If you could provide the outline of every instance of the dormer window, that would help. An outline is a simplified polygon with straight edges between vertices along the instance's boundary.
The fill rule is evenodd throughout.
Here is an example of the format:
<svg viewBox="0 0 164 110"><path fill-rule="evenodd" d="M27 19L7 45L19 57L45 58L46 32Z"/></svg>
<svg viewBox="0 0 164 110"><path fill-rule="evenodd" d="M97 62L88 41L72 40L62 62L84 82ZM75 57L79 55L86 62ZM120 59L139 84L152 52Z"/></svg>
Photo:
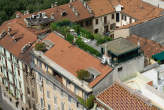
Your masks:
<svg viewBox="0 0 164 110"><path fill-rule="evenodd" d="M60 14L63 16L66 16L67 15L66 11L64 11Z"/></svg>

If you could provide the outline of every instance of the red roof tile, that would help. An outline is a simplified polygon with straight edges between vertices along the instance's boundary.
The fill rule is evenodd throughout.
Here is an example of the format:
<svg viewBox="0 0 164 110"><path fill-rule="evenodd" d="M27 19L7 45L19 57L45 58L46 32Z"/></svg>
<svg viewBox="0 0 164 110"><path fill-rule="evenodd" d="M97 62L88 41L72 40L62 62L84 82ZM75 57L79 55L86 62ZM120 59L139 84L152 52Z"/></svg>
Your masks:
<svg viewBox="0 0 164 110"><path fill-rule="evenodd" d="M158 110L157 108L151 105L146 104L140 97L135 95L136 94L133 94L123 86L116 82L112 85L112 86L103 91L102 93L98 94L97 98L108 106L115 110Z"/></svg>
<svg viewBox="0 0 164 110"><path fill-rule="evenodd" d="M33 33L29 31L25 28L20 25L16 22L17 20L18 19L15 19L11 20L2 24L0 27L0 33L5 30L7 33L8 31L8 27L11 27L12 31L9 33L15 33L14 36L15 37L11 37L7 34L4 38L0 39L0 45L5 48L9 51L14 55L17 57L18 57L22 56L21 51L22 47L26 44L30 42L32 43L36 41L37 40L37 36L33 34ZM12 39L15 38L16 40L16 37L18 41L16 42Z"/></svg>
<svg viewBox="0 0 164 110"><path fill-rule="evenodd" d="M89 85L91 87L93 87L94 86L108 74L112 71L112 68L106 65L105 67L103 64L101 64L100 60L92 56L86 52L85 52L79 48L71 44L62 38L53 33L50 33L45 39L45 40L49 40L53 42L54 42L55 45L49 50L46 52L45 53L46 56L70 72L75 76L77 76L77 74L76 72L81 69L87 69L92 67L99 71L101 74L94 79Z"/></svg>
<svg viewBox="0 0 164 110"><path fill-rule="evenodd" d="M163 46L156 42L151 40L149 40L145 38L134 35L131 35L131 36L127 38L129 40L135 43L136 44L137 44L139 40L141 48L144 52L144 55L150 58L152 57L152 55L159 53L163 51L164 51L164 46Z"/></svg>

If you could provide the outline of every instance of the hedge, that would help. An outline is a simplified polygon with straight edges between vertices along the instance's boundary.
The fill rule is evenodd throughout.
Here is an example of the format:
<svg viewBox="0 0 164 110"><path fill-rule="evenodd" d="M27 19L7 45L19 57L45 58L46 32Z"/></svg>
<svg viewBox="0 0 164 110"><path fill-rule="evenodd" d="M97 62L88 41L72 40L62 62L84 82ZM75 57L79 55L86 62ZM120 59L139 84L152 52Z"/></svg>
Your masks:
<svg viewBox="0 0 164 110"><path fill-rule="evenodd" d="M67 34L69 35L65 35L67 36L66 39L66 40L72 44L74 39L74 36L70 34Z"/></svg>
<svg viewBox="0 0 164 110"><path fill-rule="evenodd" d="M101 55L97 50L86 44L79 38L76 40L76 45L80 46L78 47L80 48L86 51L87 51L92 54L99 57L100 55L101 57Z"/></svg>
<svg viewBox="0 0 164 110"><path fill-rule="evenodd" d="M78 97L78 101L84 106L89 109L91 109L94 105L95 96L94 95L90 95L86 100L82 99L84 98Z"/></svg>

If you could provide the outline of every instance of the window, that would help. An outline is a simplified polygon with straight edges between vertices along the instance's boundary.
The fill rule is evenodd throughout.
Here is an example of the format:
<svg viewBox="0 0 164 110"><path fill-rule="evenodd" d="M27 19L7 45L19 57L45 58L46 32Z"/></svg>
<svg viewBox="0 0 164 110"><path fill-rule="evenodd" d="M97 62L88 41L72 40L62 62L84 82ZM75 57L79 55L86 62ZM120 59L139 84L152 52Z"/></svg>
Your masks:
<svg viewBox="0 0 164 110"><path fill-rule="evenodd" d="M51 92L47 91L47 97L50 98L50 93Z"/></svg>
<svg viewBox="0 0 164 110"><path fill-rule="evenodd" d="M105 16L104 19L104 24L107 24L107 16Z"/></svg>
<svg viewBox="0 0 164 110"><path fill-rule="evenodd" d="M80 22L80 26L83 27L83 22Z"/></svg>
<svg viewBox="0 0 164 110"><path fill-rule="evenodd" d="M43 99L41 97L40 101L41 105L41 109L42 108L44 107L43 103Z"/></svg>
<svg viewBox="0 0 164 110"><path fill-rule="evenodd" d="M117 13L116 14L116 22L119 22L120 16L119 15L121 14Z"/></svg>
<svg viewBox="0 0 164 110"><path fill-rule="evenodd" d="M57 104L57 98L58 97L54 96L54 104Z"/></svg>
<svg viewBox="0 0 164 110"><path fill-rule="evenodd" d="M98 33L99 31L99 29L95 29L94 32L94 33Z"/></svg>
<svg viewBox="0 0 164 110"><path fill-rule="evenodd" d="M61 96L63 96L63 90L61 90Z"/></svg>
<svg viewBox="0 0 164 110"><path fill-rule="evenodd" d="M48 103L48 110L51 110L51 107Z"/></svg>
<svg viewBox="0 0 164 110"><path fill-rule="evenodd" d="M114 14L112 14L112 19L114 19Z"/></svg>
<svg viewBox="0 0 164 110"><path fill-rule="evenodd" d="M124 16L122 13L122 21L124 17Z"/></svg>
<svg viewBox="0 0 164 110"><path fill-rule="evenodd" d="M132 23L132 18L130 18L130 23Z"/></svg>
<svg viewBox="0 0 164 110"><path fill-rule="evenodd" d="M39 85L40 91L41 93L42 91L42 85Z"/></svg>
<svg viewBox="0 0 164 110"><path fill-rule="evenodd" d="M27 87L28 94L30 94L30 89Z"/></svg>
<svg viewBox="0 0 164 110"><path fill-rule="evenodd" d="M34 91L32 91L32 97L35 98L34 93Z"/></svg>
<svg viewBox="0 0 164 110"><path fill-rule="evenodd" d="M21 89L21 82L19 80L19 86Z"/></svg>
<svg viewBox="0 0 164 110"><path fill-rule="evenodd" d="M125 15L125 20L126 22L127 18Z"/></svg>
<svg viewBox="0 0 164 110"><path fill-rule="evenodd" d="M118 72L122 71L122 69L124 68L120 67L118 68Z"/></svg>
<svg viewBox="0 0 164 110"><path fill-rule="evenodd" d="M98 19L96 19L96 24L98 24Z"/></svg>
<svg viewBox="0 0 164 110"><path fill-rule="evenodd" d="M71 102L71 96L68 95L68 101Z"/></svg>
<svg viewBox="0 0 164 110"><path fill-rule="evenodd" d="M65 110L64 107L64 103L62 101L61 106L61 110Z"/></svg>
<svg viewBox="0 0 164 110"><path fill-rule="evenodd" d="M88 26L89 25L89 21L88 20L85 22L86 26Z"/></svg>

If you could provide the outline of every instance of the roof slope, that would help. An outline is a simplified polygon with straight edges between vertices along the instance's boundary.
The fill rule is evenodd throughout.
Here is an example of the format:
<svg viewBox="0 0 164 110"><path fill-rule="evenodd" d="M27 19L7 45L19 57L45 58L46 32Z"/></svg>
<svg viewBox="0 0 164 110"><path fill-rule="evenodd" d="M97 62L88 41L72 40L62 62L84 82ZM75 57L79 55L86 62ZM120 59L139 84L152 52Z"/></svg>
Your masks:
<svg viewBox="0 0 164 110"><path fill-rule="evenodd" d="M89 85L92 87L94 86L108 74L112 71L112 68L108 67L110 66L105 66L101 64L100 60L94 57L80 49L73 45L68 42L62 38L58 36L54 33L50 33L45 39L45 40L49 40L53 42L54 42L55 45L49 50L46 53L45 51L45 56L46 56L52 60L56 63L64 68L70 72L75 76L77 76L77 74L76 72L81 69L85 69L87 70L89 68L94 68L101 73L101 74L94 79Z"/></svg>
<svg viewBox="0 0 164 110"><path fill-rule="evenodd" d="M10 52L17 57L17 58L22 57L21 50L24 45L30 42L32 43L36 41L37 40L37 36L33 34L33 33L29 31L25 28L20 25L16 22L17 20L18 19L14 19L12 20L11 20L2 24L0 27L0 33L5 30L6 32L8 31L8 27L11 27L12 30L11 33L15 33L14 36L15 37L20 37L18 36L22 37L16 42L7 34L4 38L0 39L0 45L7 49Z"/></svg>
<svg viewBox="0 0 164 110"><path fill-rule="evenodd" d="M141 0L90 0L88 3L88 4L93 11L95 15L95 17L103 16L110 13L114 13L115 11L115 6L119 5L119 4L123 6L123 10L121 12L138 20L141 20L147 18L158 17L163 10L154 6L144 2Z"/></svg>
<svg viewBox="0 0 164 110"><path fill-rule="evenodd" d="M155 107L150 105L150 107L148 104L144 103L143 98L142 101L140 97L135 95L131 93L124 87L118 83L117 82L115 83L110 87L105 90L96 97L108 106L115 110L133 110L131 109L136 110L159 110Z"/></svg>
<svg viewBox="0 0 164 110"><path fill-rule="evenodd" d="M128 15L129 16L130 16L138 20L142 20L147 18L158 17L163 10L163 9L158 8L152 5L142 1L143 0L121 0L120 3L120 4L124 6L124 8L122 12Z"/></svg>
<svg viewBox="0 0 164 110"><path fill-rule="evenodd" d="M137 35L141 37L147 38L147 39L155 41L163 45L164 43L164 36L163 38L164 34L164 16L160 16L160 17L154 19L146 22L141 23L143 24L138 24L134 26L130 27L130 33L133 34Z"/></svg>
<svg viewBox="0 0 164 110"><path fill-rule="evenodd" d="M94 16L97 17L105 15L111 13L115 11L113 7L112 8L112 4L108 1L110 0L89 0L88 4L90 8L94 11Z"/></svg>
<svg viewBox="0 0 164 110"><path fill-rule="evenodd" d="M150 58L152 57L152 55L159 53L163 51L164 51L164 46L163 46L156 42L151 40L145 39L147 38L140 37L136 35L132 35L126 39L131 40L129 41L133 42L137 45L138 42L140 42L140 46L143 51L144 51L144 55Z"/></svg>

